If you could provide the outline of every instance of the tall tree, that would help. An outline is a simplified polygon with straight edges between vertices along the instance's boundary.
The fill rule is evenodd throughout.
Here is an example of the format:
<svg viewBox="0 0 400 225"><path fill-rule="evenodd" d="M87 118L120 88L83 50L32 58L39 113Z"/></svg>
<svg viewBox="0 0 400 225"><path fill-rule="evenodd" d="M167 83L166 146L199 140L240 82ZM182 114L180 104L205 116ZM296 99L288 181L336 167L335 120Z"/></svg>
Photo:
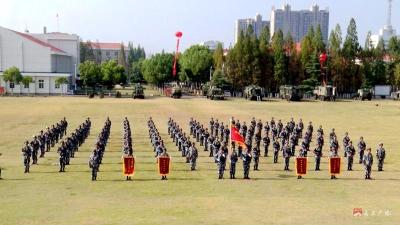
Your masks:
<svg viewBox="0 0 400 225"><path fill-rule="evenodd" d="M343 86L341 85L343 78L343 72L342 74L343 68L343 62L341 53L342 39L342 33L341 28L339 24L337 24L334 30L330 33L328 50L329 56L327 66L328 64L328 82L333 80L333 84L339 88L339 89Z"/></svg>
<svg viewBox="0 0 400 225"><path fill-rule="evenodd" d="M125 70L125 71L127 70L127 66L126 55L124 43L122 42L120 47L120 51L118 53L118 65L121 65Z"/></svg>
<svg viewBox="0 0 400 225"><path fill-rule="evenodd" d="M262 79L260 87L261 86L265 88L270 91L272 89L273 77L273 64L274 66L272 51L270 44L270 31L268 26L264 27L261 33L259 40L259 50L260 56L261 74Z"/></svg>
<svg viewBox="0 0 400 225"><path fill-rule="evenodd" d="M352 18L349 25L347 29L347 34L343 46L342 52L345 62L344 67L344 71L345 75L343 85L344 91L350 92L354 92L361 86L362 82L362 77L360 74L359 66L356 64L356 60L359 56L360 52L360 47L358 39L357 28L354 18Z"/></svg>
<svg viewBox="0 0 400 225"><path fill-rule="evenodd" d="M222 44L223 43L218 43L217 47L213 55L214 67L217 70L221 70L223 69L224 61L224 50Z"/></svg>
<svg viewBox="0 0 400 225"><path fill-rule="evenodd" d="M315 51L316 51L318 55L321 53L325 52L325 44L324 42L322 33L320 25L318 25L314 36L313 39L313 47Z"/></svg>
<svg viewBox="0 0 400 225"><path fill-rule="evenodd" d="M286 76L287 78L287 73L286 56L284 50L284 40L283 33L280 29L273 37L272 42L272 47L274 54L274 63L275 61L274 70L274 77L276 84L276 88L280 85L285 84L287 83Z"/></svg>

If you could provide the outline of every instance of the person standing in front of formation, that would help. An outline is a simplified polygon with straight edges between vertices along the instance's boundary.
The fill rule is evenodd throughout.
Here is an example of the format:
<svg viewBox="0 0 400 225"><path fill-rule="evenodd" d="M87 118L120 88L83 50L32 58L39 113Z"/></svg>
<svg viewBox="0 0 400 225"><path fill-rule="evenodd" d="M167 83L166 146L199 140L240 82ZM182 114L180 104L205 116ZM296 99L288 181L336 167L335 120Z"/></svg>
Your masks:
<svg viewBox="0 0 400 225"><path fill-rule="evenodd" d="M363 162L365 169L365 179L371 179L371 170L373 162L373 156L371 152L371 148L368 148L366 153L363 157Z"/></svg>
<svg viewBox="0 0 400 225"><path fill-rule="evenodd" d="M380 143L378 148L376 152L376 154L378 161L378 171L383 171L383 166L385 157L386 157L385 149L383 147L383 143Z"/></svg>
<svg viewBox="0 0 400 225"><path fill-rule="evenodd" d="M31 146L30 147L28 140L27 142L26 140L25 145L22 149L22 153L24 161L25 170L24 173L29 173L30 165L30 158L32 153Z"/></svg>

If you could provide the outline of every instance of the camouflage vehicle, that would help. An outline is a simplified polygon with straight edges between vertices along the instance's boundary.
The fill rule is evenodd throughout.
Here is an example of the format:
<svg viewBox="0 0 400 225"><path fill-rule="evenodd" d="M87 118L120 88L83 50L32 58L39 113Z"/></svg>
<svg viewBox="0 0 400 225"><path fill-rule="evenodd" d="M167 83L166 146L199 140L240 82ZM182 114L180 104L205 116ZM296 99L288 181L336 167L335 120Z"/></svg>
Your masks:
<svg viewBox="0 0 400 225"><path fill-rule="evenodd" d="M142 87L140 83L139 83L135 85L133 89L132 97L135 99L137 98L142 99L146 98L144 96L144 90L143 85Z"/></svg>
<svg viewBox="0 0 400 225"><path fill-rule="evenodd" d="M171 93L171 98L178 99L182 97L182 89L180 87L176 86L172 88Z"/></svg>
<svg viewBox="0 0 400 225"><path fill-rule="evenodd" d="M258 86L254 85L250 85L250 86L245 87L244 92L244 98L252 101L257 100L262 100L263 97L265 97L264 88L262 88Z"/></svg>
<svg viewBox="0 0 400 225"><path fill-rule="evenodd" d="M400 91L398 91L394 93L394 100L400 100Z"/></svg>
<svg viewBox="0 0 400 225"><path fill-rule="evenodd" d="M301 101L303 95L299 87L295 86L287 85L283 85L285 86L280 86L280 96L282 99L286 99L288 101Z"/></svg>
<svg viewBox="0 0 400 225"><path fill-rule="evenodd" d="M224 93L222 89L214 86L210 86L207 93L207 98L213 100L224 100Z"/></svg>
<svg viewBox="0 0 400 225"><path fill-rule="evenodd" d="M313 92L314 95L316 100L327 101L335 101L336 99L336 87L329 85L325 85L327 86L320 86L316 87L314 91Z"/></svg>
<svg viewBox="0 0 400 225"><path fill-rule="evenodd" d="M359 89L357 93L357 99L362 100L362 101L367 100L371 101L372 99L372 89L365 88L363 89Z"/></svg>

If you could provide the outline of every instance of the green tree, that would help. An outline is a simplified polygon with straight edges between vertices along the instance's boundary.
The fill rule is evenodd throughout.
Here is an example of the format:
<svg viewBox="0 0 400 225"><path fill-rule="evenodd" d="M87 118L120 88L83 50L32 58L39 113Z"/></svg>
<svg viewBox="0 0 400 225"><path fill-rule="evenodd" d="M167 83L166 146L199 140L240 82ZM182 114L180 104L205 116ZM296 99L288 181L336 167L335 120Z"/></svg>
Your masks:
<svg viewBox="0 0 400 225"><path fill-rule="evenodd" d="M229 82L226 79L224 75L222 70L218 69L214 71L211 82L211 85L219 87L224 88L228 86L229 86Z"/></svg>
<svg viewBox="0 0 400 225"><path fill-rule="evenodd" d="M224 58L224 50L222 44L223 43L218 43L217 47L213 55L214 68L217 70L222 70L224 63L225 59Z"/></svg>
<svg viewBox="0 0 400 225"><path fill-rule="evenodd" d="M120 50L118 53L118 65L120 65L125 69L127 68L127 64L125 50L124 44L122 41L121 45Z"/></svg>
<svg viewBox="0 0 400 225"><path fill-rule="evenodd" d="M395 84L398 88L400 85L400 63L398 63L395 67L394 74L395 80Z"/></svg>
<svg viewBox="0 0 400 225"><path fill-rule="evenodd" d="M139 59L141 60L132 63L132 70L131 68L132 73L131 80L129 80L133 83L140 83L144 81L143 75L142 72L142 67L144 59Z"/></svg>
<svg viewBox="0 0 400 225"><path fill-rule="evenodd" d="M316 51L318 55L326 51L322 33L320 25L318 25L317 28L316 32L313 39L313 47L315 51Z"/></svg>
<svg viewBox="0 0 400 225"><path fill-rule="evenodd" d="M123 66L118 64L115 60L110 60L101 64L101 72L102 78L101 80L103 85L107 86L107 88L111 89L114 85L122 83L123 85L126 81L125 72L125 70Z"/></svg>
<svg viewBox="0 0 400 225"><path fill-rule="evenodd" d="M184 52L180 58L179 63L180 63L182 76L186 77L189 81L200 82L206 82L209 78L210 67L213 65L213 59L212 55L210 51L207 47L198 45L193 45Z"/></svg>
<svg viewBox="0 0 400 225"><path fill-rule="evenodd" d="M95 61L95 57L93 48L92 47L92 43L88 40L86 43L81 41L80 44L80 63L82 63L89 60L91 61Z"/></svg>
<svg viewBox="0 0 400 225"><path fill-rule="evenodd" d="M67 78L65 77L58 77L55 81L55 83L61 87L61 95L63 95L64 91L64 84L68 84L69 82Z"/></svg>
<svg viewBox="0 0 400 225"><path fill-rule="evenodd" d="M28 94L30 94L30 91L29 84L34 82L32 77L30 76L23 76L22 80L21 81L21 82L24 86L28 86Z"/></svg>
<svg viewBox="0 0 400 225"><path fill-rule="evenodd" d="M360 46L358 40L357 28L355 20L352 18L349 25L347 29L347 34L343 45L342 54L344 58L344 64L343 66L344 74L343 84L345 91L352 92L350 91L355 91L361 86L362 82L362 75L359 73L361 72L358 65L356 64L356 60L360 55Z"/></svg>
<svg viewBox="0 0 400 225"><path fill-rule="evenodd" d="M174 55L169 53L165 53L163 50L162 53L159 53L155 55L149 59L144 60L141 69L142 67L142 73L145 80L149 83L158 85L163 83L169 81L173 80L172 75L172 63L174 59Z"/></svg>
<svg viewBox="0 0 400 225"><path fill-rule="evenodd" d="M342 84L344 79L343 76L343 60L341 52L342 40L342 33L341 28L339 24L337 24L334 30L330 33L328 50L329 52L329 56L327 66L328 64L328 81L332 80L334 84L334 85L338 87L338 90L342 90L343 85Z"/></svg>
<svg viewBox="0 0 400 225"><path fill-rule="evenodd" d="M98 65L93 61L84 61L86 62L80 64L79 67L80 77L83 82L84 86L88 87L92 87L94 91L96 84L100 84L102 82L102 78L100 66Z"/></svg>
<svg viewBox="0 0 400 225"><path fill-rule="evenodd" d="M287 72L286 57L284 49L284 39L283 34L281 30L280 30L273 36L272 43L272 47L274 54L274 63L275 61L274 70L274 78L277 85L276 84L277 88L279 85L286 84L287 82L286 78L287 76Z"/></svg>
<svg viewBox="0 0 400 225"><path fill-rule="evenodd" d="M11 81L14 85L12 87L12 93L13 95L13 90L15 85L20 83L21 82L23 78L21 73L19 69L17 67L13 66L4 71L3 76L3 80L6 82L11 83Z"/></svg>

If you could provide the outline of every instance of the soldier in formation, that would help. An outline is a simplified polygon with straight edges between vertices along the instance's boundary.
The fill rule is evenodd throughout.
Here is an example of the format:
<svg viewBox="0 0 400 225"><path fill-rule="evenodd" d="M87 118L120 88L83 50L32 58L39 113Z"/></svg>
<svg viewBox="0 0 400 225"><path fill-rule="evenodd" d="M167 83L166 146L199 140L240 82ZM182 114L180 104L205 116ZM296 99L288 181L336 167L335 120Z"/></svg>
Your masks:
<svg viewBox="0 0 400 225"><path fill-rule="evenodd" d="M61 143L57 151L59 154L59 158L60 168L59 172L65 172L65 166L70 164L70 158L74 158L76 150L77 152L79 148L82 144L83 144L89 135L90 133L91 123L90 118L87 118L72 134L63 141Z"/></svg>
<svg viewBox="0 0 400 225"><path fill-rule="evenodd" d="M348 146L347 144L345 151L346 151L347 159L347 163L348 167L347 169L348 171L352 171L353 162L354 160L354 156L356 151L352 143L352 141L349 141Z"/></svg>
<svg viewBox="0 0 400 225"><path fill-rule="evenodd" d="M89 165L92 170L92 181L96 181L97 179L97 174L99 170L99 168L102 163L102 161L107 143L107 142L109 138L111 126L111 122L109 118L107 118L105 122L104 126L97 139L97 141L95 145L95 148L92 153L89 160Z"/></svg>
<svg viewBox="0 0 400 225"><path fill-rule="evenodd" d="M123 130L124 128L123 135L123 154L124 156L133 157L133 151L132 140L132 136L131 132L130 123L126 116L123 122ZM126 176L126 180L132 180L132 176Z"/></svg>
<svg viewBox="0 0 400 225"><path fill-rule="evenodd" d="M123 154L129 156L133 156L132 138L131 130L130 125L130 124L129 120L125 117L124 121L123 122L123 127L124 131L123 134ZM131 178L130 176L129 178Z"/></svg>
<svg viewBox="0 0 400 225"><path fill-rule="evenodd" d="M218 167L218 179L223 179L224 171L225 171L227 155L221 150L218 150L220 151L216 154L215 159L217 163Z"/></svg>
<svg viewBox="0 0 400 225"><path fill-rule="evenodd" d="M238 160L238 156L239 157L235 149L233 148L232 147L232 151L230 155L230 179L235 179L236 168L236 164Z"/></svg>

